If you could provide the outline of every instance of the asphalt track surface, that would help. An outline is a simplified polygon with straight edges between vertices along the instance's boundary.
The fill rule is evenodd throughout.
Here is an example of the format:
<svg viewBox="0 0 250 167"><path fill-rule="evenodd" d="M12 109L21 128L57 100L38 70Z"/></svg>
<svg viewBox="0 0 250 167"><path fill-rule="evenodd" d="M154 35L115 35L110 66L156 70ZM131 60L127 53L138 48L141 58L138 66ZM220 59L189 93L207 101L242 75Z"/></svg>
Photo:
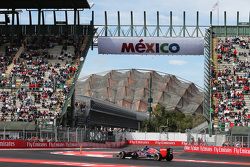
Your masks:
<svg viewBox="0 0 250 167"><path fill-rule="evenodd" d="M164 161L144 160L120 159L112 157L107 158L103 157L92 157L81 155L82 156L67 155L55 154L51 154L51 152L69 152L67 151L63 150L57 151L59 150L0 150L0 167L45 167L68 166L80 166L103 167L141 167L139 166L148 167L211 167L227 167L250 166L250 157L245 157L218 155L214 155L191 153L187 153L183 152L183 148L174 148L175 155L174 156L174 160L171 162ZM104 149L82 150L86 153L97 152L106 152L117 153L122 150L132 150L137 148L132 147L128 147L123 149ZM79 150L73 150L73 152L79 152Z"/></svg>

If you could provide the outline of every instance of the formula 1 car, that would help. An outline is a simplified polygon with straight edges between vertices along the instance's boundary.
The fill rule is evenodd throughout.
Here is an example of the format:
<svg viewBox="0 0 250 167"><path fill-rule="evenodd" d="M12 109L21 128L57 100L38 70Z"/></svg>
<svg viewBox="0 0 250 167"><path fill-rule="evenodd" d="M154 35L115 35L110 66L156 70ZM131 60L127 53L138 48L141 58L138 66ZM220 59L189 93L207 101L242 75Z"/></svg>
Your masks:
<svg viewBox="0 0 250 167"><path fill-rule="evenodd" d="M171 148L164 148L158 149L154 148L150 148L146 146L142 150L132 151L121 151L118 156L119 156L120 159L130 158L135 159L151 159L155 160L160 161L164 159L168 160L166 161L171 161L173 158L173 149Z"/></svg>

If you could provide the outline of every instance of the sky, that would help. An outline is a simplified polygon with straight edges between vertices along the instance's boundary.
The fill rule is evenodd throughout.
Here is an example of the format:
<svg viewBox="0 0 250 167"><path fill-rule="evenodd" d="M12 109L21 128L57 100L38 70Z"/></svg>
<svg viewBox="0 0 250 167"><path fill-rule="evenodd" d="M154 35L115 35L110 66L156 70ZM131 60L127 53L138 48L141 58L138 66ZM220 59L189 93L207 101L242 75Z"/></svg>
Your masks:
<svg viewBox="0 0 250 167"><path fill-rule="evenodd" d="M160 15L160 25L169 25L169 14L171 10L173 13L173 25L182 25L183 11L186 11L186 25L196 25L196 11L199 11L200 15L199 21L201 25L209 26L209 13L214 7L213 16L213 24L223 24L223 15L224 11L227 11L227 23L230 25L236 25L236 12L240 10L240 22L249 22L249 12L250 0L172 0L88 0L90 4L94 4L92 8L81 12L81 24L89 23L91 16L91 12L95 11L95 25L104 25L104 11L107 11L109 25L113 24L117 24L117 11L120 11L122 25L130 24L130 11L133 11L134 15L134 24L139 25L143 25L143 12L147 11L147 24L154 25L156 24L156 12L159 11ZM111 70L120 69L140 68L143 69L155 70L175 75L190 81L202 87L204 82L204 56L163 56L156 55L152 56L148 55L102 55L97 53L97 47L93 50L90 49L80 76L83 77L94 73L98 73ZM20 20L21 24L28 24L28 12L24 12L20 14L21 19ZM45 20L46 24L53 24L53 13L45 13ZM62 20L64 19L64 13L57 14L57 19ZM69 20L69 23L73 23L73 20ZM218 1L218 5L214 5L217 3ZM218 10L219 12L219 18L218 15Z"/></svg>
<svg viewBox="0 0 250 167"><path fill-rule="evenodd" d="M134 24L143 24L143 12L147 11L147 23L154 25L156 24L156 12L160 11L160 23L168 25L169 19L169 12L173 11L173 24L180 25L182 24L182 15L183 11L186 11L186 25L195 25L196 11L199 11L200 15L200 25L209 25L209 13L215 6L213 18L214 17L213 24L223 24L223 15L224 11L227 11L227 23L231 25L236 25L236 12L240 10L240 22L249 22L249 12L250 0L220 0L216 7L217 0L94 0L88 1L91 3L95 3L91 10L95 11L95 24L102 25L104 24L104 11L107 11L108 17L108 24L117 24L117 11L120 11L121 17L121 24L130 24L130 11L133 11L134 15ZM175 75L190 81L202 87L204 82L204 56L163 56L156 55L152 56L146 55L99 55L96 48L92 51L90 50L81 73L81 77L94 73L118 69L142 68L145 69L155 70ZM84 16L85 19L90 18L90 14ZM219 11L219 20L218 17L218 9Z"/></svg>

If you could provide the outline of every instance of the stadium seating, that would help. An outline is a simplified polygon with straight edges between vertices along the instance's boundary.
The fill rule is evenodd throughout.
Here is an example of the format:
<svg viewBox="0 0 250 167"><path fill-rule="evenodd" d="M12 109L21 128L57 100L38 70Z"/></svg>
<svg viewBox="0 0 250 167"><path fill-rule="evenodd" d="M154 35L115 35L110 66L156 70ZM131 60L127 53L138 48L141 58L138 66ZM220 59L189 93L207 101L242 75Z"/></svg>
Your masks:
<svg viewBox="0 0 250 167"><path fill-rule="evenodd" d="M250 39L249 37L231 37L225 38L215 38L213 41L214 50L212 60L213 58L213 63L211 71L212 102L213 115L214 127L219 129L222 131L228 131L231 127L238 126L250 126L250 111L249 113L250 105L250 93L249 89L250 69L249 71L250 63L248 59L250 55L249 45Z"/></svg>
<svg viewBox="0 0 250 167"><path fill-rule="evenodd" d="M9 46L8 43L1 45L0 50L0 57L1 61L0 66L0 121L12 121L33 122L37 124L53 124L56 117L58 117L69 94L70 88L73 82L80 63L80 51L84 41L82 37L75 39L73 37L55 36L45 36L41 37L26 37L23 41L19 48Z"/></svg>

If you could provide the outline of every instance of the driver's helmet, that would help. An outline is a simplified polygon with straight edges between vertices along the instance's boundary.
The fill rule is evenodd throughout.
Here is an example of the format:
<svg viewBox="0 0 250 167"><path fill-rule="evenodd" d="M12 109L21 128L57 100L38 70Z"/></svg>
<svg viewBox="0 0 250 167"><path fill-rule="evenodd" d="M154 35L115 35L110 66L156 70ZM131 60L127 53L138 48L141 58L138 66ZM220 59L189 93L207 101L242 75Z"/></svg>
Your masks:
<svg viewBox="0 0 250 167"><path fill-rule="evenodd" d="M149 149L148 145L147 147L146 145L143 150L146 151Z"/></svg>

